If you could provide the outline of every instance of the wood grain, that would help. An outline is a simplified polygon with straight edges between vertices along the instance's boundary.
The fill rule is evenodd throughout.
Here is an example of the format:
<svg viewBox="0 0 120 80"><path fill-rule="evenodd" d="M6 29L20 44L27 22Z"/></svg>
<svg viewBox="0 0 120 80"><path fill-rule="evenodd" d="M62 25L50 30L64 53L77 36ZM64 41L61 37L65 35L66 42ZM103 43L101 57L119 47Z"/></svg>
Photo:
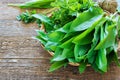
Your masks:
<svg viewBox="0 0 120 80"><path fill-rule="evenodd" d="M50 61L50 55L41 47L39 42L31 38L31 37L36 35L35 29L39 29L38 28L35 24L23 24L22 22L18 22L15 18L17 15L21 13L21 10L19 9L7 6L8 3L21 3L29 0L0 0L0 80L120 80L120 70L116 65L112 64L108 72L104 74L103 75L96 72L90 67L88 67L84 74L79 74L77 67L69 66L66 67L68 68L62 68L52 73L48 73L48 70L50 66L49 59Z"/></svg>

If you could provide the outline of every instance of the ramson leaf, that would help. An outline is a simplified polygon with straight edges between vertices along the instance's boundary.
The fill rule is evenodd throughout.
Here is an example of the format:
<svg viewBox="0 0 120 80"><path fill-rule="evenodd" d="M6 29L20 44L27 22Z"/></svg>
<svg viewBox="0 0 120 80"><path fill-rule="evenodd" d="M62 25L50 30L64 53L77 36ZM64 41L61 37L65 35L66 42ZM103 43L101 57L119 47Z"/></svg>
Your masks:
<svg viewBox="0 0 120 80"><path fill-rule="evenodd" d="M108 33L107 37L106 37L101 41L100 42L96 47L95 50L99 50L98 49L111 47L115 42L117 32L116 28L116 24L111 24L113 25L108 26L107 31L108 29Z"/></svg>
<svg viewBox="0 0 120 80"><path fill-rule="evenodd" d="M79 62L85 58L83 57L85 57L87 52L90 48L90 46L88 45L82 45L76 44L74 48L74 53L75 59L78 63Z"/></svg>
<svg viewBox="0 0 120 80"><path fill-rule="evenodd" d="M96 53L98 52L94 50L100 38L100 27L103 26L104 22L105 24L106 19L104 17L100 22L95 28L94 37L92 41L91 48L91 50L90 48L87 54L88 61L89 63L93 63L96 58Z"/></svg>
<svg viewBox="0 0 120 80"><path fill-rule="evenodd" d="M86 67L87 64L84 62L82 62L79 66L79 72L82 73L85 71Z"/></svg>
<svg viewBox="0 0 120 80"><path fill-rule="evenodd" d="M44 26L46 32L50 32L54 29L53 26L52 20L48 17L42 14L33 14L32 16L37 19L41 20L41 21Z"/></svg>
<svg viewBox="0 0 120 80"><path fill-rule="evenodd" d="M68 48L69 50L69 47L74 45L72 42L72 41L74 38L74 37L66 41L59 46L62 48Z"/></svg>
<svg viewBox="0 0 120 80"><path fill-rule="evenodd" d="M41 14L33 14L32 16L36 18L36 19L40 19L41 21L50 25L51 27L53 25L52 22L49 17L46 16Z"/></svg>
<svg viewBox="0 0 120 80"><path fill-rule="evenodd" d="M98 54L96 58L96 63L99 69L103 71L103 72L107 72L107 63L106 50L104 49L102 49L98 51Z"/></svg>
<svg viewBox="0 0 120 80"><path fill-rule="evenodd" d="M107 72L107 58L106 54L107 56L106 48L101 48L98 52L98 54L96 58L96 63L99 69L103 71L103 72ZM104 31L105 27L103 26L101 26L100 31L100 41L102 41L105 37L105 31L104 33L105 29Z"/></svg>
<svg viewBox="0 0 120 80"><path fill-rule="evenodd" d="M54 71L62 67L63 66L65 66L68 62L65 60L61 61L58 61L53 63L50 68L49 71L50 72Z"/></svg>
<svg viewBox="0 0 120 80"><path fill-rule="evenodd" d="M70 47L72 48L66 49L66 48L62 50L64 51L60 53L62 54L57 55L51 59L53 60L51 61L61 61L69 58L74 57L73 46Z"/></svg>
<svg viewBox="0 0 120 80"><path fill-rule="evenodd" d="M26 2L22 4L7 4L11 6L16 6L22 8L51 8L51 4L50 6L51 2L54 2L56 0L32 0L27 2Z"/></svg>
<svg viewBox="0 0 120 80"><path fill-rule="evenodd" d="M64 37L65 33L59 31L56 31L48 33L49 40L54 42L58 42Z"/></svg>
<svg viewBox="0 0 120 80"><path fill-rule="evenodd" d="M58 43L49 41L47 41L45 45L44 45L46 50L55 51L58 45Z"/></svg>
<svg viewBox="0 0 120 80"><path fill-rule="evenodd" d="M76 43L82 44L82 40L83 42L86 37L87 39L86 35L87 37L91 32L92 31L94 30L97 25L99 25L100 22L103 18L102 19L103 15L99 15L97 20L91 25L89 29L88 29L82 33L80 34L76 37L75 38L72 42L76 44L78 44ZM90 24L89 23L89 25L90 25ZM81 42L80 43L80 41L81 41Z"/></svg>
<svg viewBox="0 0 120 80"><path fill-rule="evenodd" d="M89 28L94 25L95 26L94 24L98 22L96 21L99 21L101 19L102 15L97 13L94 13L94 11L87 10L89 11L86 11L80 14L73 22L70 29L70 32L81 31L85 30Z"/></svg>
<svg viewBox="0 0 120 80"><path fill-rule="evenodd" d="M70 29L70 27L72 23L73 22L70 22L64 25L64 26L59 29L55 30L58 31L65 33L68 33Z"/></svg>

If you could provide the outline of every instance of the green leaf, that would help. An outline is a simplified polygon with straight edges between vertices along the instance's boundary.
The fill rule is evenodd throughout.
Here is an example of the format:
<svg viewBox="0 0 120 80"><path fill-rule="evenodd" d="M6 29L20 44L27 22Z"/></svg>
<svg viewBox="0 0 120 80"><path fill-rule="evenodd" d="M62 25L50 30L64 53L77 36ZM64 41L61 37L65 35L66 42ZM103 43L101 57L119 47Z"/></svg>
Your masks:
<svg viewBox="0 0 120 80"><path fill-rule="evenodd" d="M48 42L44 45L46 50L55 51L58 45L58 43L49 41L46 41Z"/></svg>
<svg viewBox="0 0 120 80"><path fill-rule="evenodd" d="M69 49L65 48L64 49L62 55L63 56L65 56L67 58L74 57L74 53L73 48L75 46L71 46Z"/></svg>
<svg viewBox="0 0 120 80"><path fill-rule="evenodd" d="M48 17L44 15L40 14L33 14L32 16L37 19L40 19L44 26L46 32L50 32L54 29L53 26L52 20Z"/></svg>
<svg viewBox="0 0 120 80"><path fill-rule="evenodd" d="M62 51L58 51L59 49L55 52L55 56L52 58L52 61L59 61L64 60L68 58L74 57L73 46L74 48L73 44L69 49L65 48L64 47Z"/></svg>
<svg viewBox="0 0 120 80"><path fill-rule="evenodd" d="M73 47L72 47L68 49L63 49L63 51L60 55L56 55L53 59L52 57L52 61L60 61L64 60L68 58L74 57Z"/></svg>
<svg viewBox="0 0 120 80"><path fill-rule="evenodd" d="M92 41L93 43L91 45L91 50L90 48L87 54L88 61L89 63L93 63L94 62L97 51L94 51L95 46L96 48L97 43L99 40L99 27L98 25L95 29L94 37Z"/></svg>
<svg viewBox="0 0 120 80"><path fill-rule="evenodd" d="M44 45L45 45L47 41L42 38L40 37L42 36L36 36L32 38L39 40L37 41L39 41Z"/></svg>
<svg viewBox="0 0 120 80"><path fill-rule="evenodd" d="M92 43L93 35L94 32L92 30L92 32L88 34L84 37L78 41L76 42L75 43L75 44L84 45ZM74 43L74 40L73 41Z"/></svg>
<svg viewBox="0 0 120 80"><path fill-rule="evenodd" d="M62 42L64 42L72 38L73 37L74 37L82 33L83 32L75 32L69 33L69 32L66 34L65 35L61 41Z"/></svg>
<svg viewBox="0 0 120 80"><path fill-rule="evenodd" d="M57 47L54 53L54 54L53 58L58 56L62 54L63 50L62 48L58 47Z"/></svg>
<svg viewBox="0 0 120 80"><path fill-rule="evenodd" d="M107 37L106 37L101 41L99 43L96 47L95 50L99 50L98 49L111 47L115 42L117 32L115 31L117 31L116 28L116 24L111 24L113 25L108 26L107 31L108 29L108 33Z"/></svg>
<svg viewBox="0 0 120 80"><path fill-rule="evenodd" d="M42 38L47 41L48 39L47 35L44 31L40 30L36 30L37 34Z"/></svg>
<svg viewBox="0 0 120 80"><path fill-rule="evenodd" d="M90 12L89 10L87 11L86 11L80 14L73 22L70 29L70 32L81 31L85 30L91 27L92 26L96 26L94 25L98 23L97 22L101 19L103 15L101 14L94 14L94 12Z"/></svg>
<svg viewBox="0 0 120 80"><path fill-rule="evenodd" d="M96 63L99 69L103 71L103 72L107 72L107 63L106 50L104 49L98 51L98 56L96 58Z"/></svg>
<svg viewBox="0 0 120 80"><path fill-rule="evenodd" d="M7 4L10 6L14 6L22 8L51 8L51 4L50 6L51 2L54 2L56 0L32 0L27 2L26 2L22 4Z"/></svg>
<svg viewBox="0 0 120 80"><path fill-rule="evenodd" d="M61 44L59 47L64 48L68 48L69 50L69 47L74 45L72 42L74 38L74 37L70 39Z"/></svg>
<svg viewBox="0 0 120 80"><path fill-rule="evenodd" d="M118 25L118 30L120 30L120 16L118 16L118 20L117 25L118 23L117 27Z"/></svg>
<svg viewBox="0 0 120 80"><path fill-rule="evenodd" d="M104 72L100 70L96 64L97 63L93 63L92 65L91 63L92 68L97 72L101 73L105 73Z"/></svg>
<svg viewBox="0 0 120 80"><path fill-rule="evenodd" d="M87 64L85 62L81 62L83 63L80 63L79 68L79 72L82 73L85 71L86 67Z"/></svg>
<svg viewBox="0 0 120 80"><path fill-rule="evenodd" d="M66 34L58 31L52 31L54 32L48 33L48 38L49 36L50 41L57 42L59 42L64 36Z"/></svg>
<svg viewBox="0 0 120 80"><path fill-rule="evenodd" d="M65 58L62 56L61 57L63 50L63 49L59 47L56 47L56 49L52 58L51 61L52 62L64 60ZM64 58L64 59L63 59L63 58Z"/></svg>
<svg viewBox="0 0 120 80"><path fill-rule="evenodd" d="M62 67L63 66L65 66L68 62L65 60L62 61L54 62L51 66L49 70L49 72L55 71L56 70Z"/></svg>
<svg viewBox="0 0 120 80"><path fill-rule="evenodd" d="M103 20L102 15L99 15L99 20L96 20L96 22L94 22L94 24L88 29L76 37L75 38L72 42L76 44L79 44L77 43L81 44L82 44L82 42L80 43L80 41L85 41L83 40L87 38L85 37L88 36L91 32L92 31L94 30L96 26L101 25L98 23L101 23L99 22Z"/></svg>
<svg viewBox="0 0 120 80"><path fill-rule="evenodd" d="M70 27L72 23L73 22L70 22L64 25L64 26L59 29L55 30L58 31L65 33L68 33L70 29Z"/></svg>
<svg viewBox="0 0 120 80"><path fill-rule="evenodd" d="M52 22L49 17L46 16L41 14L33 14L32 16L36 18L36 19L40 19L41 21L50 25L51 26L53 26Z"/></svg>
<svg viewBox="0 0 120 80"><path fill-rule="evenodd" d="M90 46L88 45L82 45L76 44L74 50L75 60L78 62L83 61L81 60L85 59L86 54L90 48Z"/></svg>
<svg viewBox="0 0 120 80"><path fill-rule="evenodd" d="M47 33L51 32L54 28L52 28L54 27L49 25L49 24L43 22L45 31Z"/></svg>
<svg viewBox="0 0 120 80"><path fill-rule="evenodd" d="M117 24L118 28L118 37L120 40L120 16L118 16L118 20Z"/></svg>
<svg viewBox="0 0 120 80"><path fill-rule="evenodd" d="M87 55L88 61L89 63L93 63L96 58L95 56L96 56L97 51L94 50L100 38L99 35L100 37L100 27L105 23L106 19L104 18L100 21L99 26L98 24L95 28L94 37L92 41L91 48L88 52Z"/></svg>
<svg viewBox="0 0 120 80"><path fill-rule="evenodd" d="M106 57L107 53L105 48L101 48L98 52L98 54L96 58L96 63L99 69L103 71L103 72L107 72L107 55ZM104 27L102 25L101 27L100 40L101 41L105 38Z"/></svg>
<svg viewBox="0 0 120 80"><path fill-rule="evenodd" d="M65 60L67 58L65 56L59 55L57 56L52 58L51 60L52 62Z"/></svg>
<svg viewBox="0 0 120 80"><path fill-rule="evenodd" d="M36 30L36 31L38 35L33 38L39 40L44 46L47 42L48 38L46 34L45 35L44 31L40 30Z"/></svg>

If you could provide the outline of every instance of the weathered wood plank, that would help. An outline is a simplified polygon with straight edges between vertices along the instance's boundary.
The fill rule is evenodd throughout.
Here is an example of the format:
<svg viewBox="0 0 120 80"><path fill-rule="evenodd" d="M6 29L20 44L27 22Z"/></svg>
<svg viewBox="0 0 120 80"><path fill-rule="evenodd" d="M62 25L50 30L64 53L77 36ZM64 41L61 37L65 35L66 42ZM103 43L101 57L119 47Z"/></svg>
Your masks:
<svg viewBox="0 0 120 80"><path fill-rule="evenodd" d="M45 58L43 57L48 58L50 56L47 51L43 50L43 49L40 45L40 43L36 40L35 40L30 37L24 37L26 36L22 37L17 37L19 35L15 34L18 35L15 37L16 36L10 37L11 36L3 37L5 36L0 37L0 58Z"/></svg>
<svg viewBox="0 0 120 80"><path fill-rule="evenodd" d="M11 77L12 80L14 76L14 78L16 79L21 80L28 80L26 79L30 80L55 80L53 79L58 80L89 80L87 79L92 80L119 80L120 78L118 68L114 67L110 68L111 72L110 70L109 73L105 73L104 75L101 75L92 71L92 69L90 68L86 69L89 71L87 71L83 74L79 74L76 68L75 70L75 67L70 67L69 65L69 69L66 69L62 68L62 69L57 71L53 73L48 73L47 70L44 70L44 68L42 67L0 67L1 73L0 72L0 77L4 77L3 78L6 76L7 77ZM21 76L25 76L23 77L20 79ZM37 79L35 78L40 77ZM45 67L46 69L47 69L47 67ZM113 74L115 75L110 75ZM7 68L7 70L5 69ZM17 75L15 76L13 75ZM7 80L9 80L8 78ZM3 74L5 75L2 75ZM34 76L36 77L33 77ZM44 76L44 79L43 78Z"/></svg>
<svg viewBox="0 0 120 80"><path fill-rule="evenodd" d="M1 32L0 30L0 36L27 36L31 37L36 35L35 29L37 29L37 25L32 25L30 24L26 25L14 20L0 20L0 28Z"/></svg>
<svg viewBox="0 0 120 80"><path fill-rule="evenodd" d="M29 0L0 0L0 2L4 4L13 3L22 3L27 1L31 1Z"/></svg>

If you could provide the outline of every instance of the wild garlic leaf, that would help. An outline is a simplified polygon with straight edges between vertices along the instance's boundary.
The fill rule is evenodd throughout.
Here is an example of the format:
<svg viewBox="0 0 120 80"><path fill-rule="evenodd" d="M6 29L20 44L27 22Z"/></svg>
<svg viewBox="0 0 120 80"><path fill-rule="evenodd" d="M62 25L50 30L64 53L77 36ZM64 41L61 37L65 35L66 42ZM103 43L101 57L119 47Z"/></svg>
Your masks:
<svg viewBox="0 0 120 80"><path fill-rule="evenodd" d="M85 39L85 37L89 35L95 28L100 22L103 18L102 19L103 15L99 15L99 19L94 22L90 27L90 28L85 31L84 32L80 34L76 37L75 38L72 42L76 44L78 44L76 43L83 44L79 42L80 40L84 41L81 39Z"/></svg>
<svg viewBox="0 0 120 80"><path fill-rule="evenodd" d="M96 58L96 63L99 69L103 71L103 72L107 72L107 63L106 50L104 49L100 49L98 52L98 54Z"/></svg>
<svg viewBox="0 0 120 80"><path fill-rule="evenodd" d="M63 49L63 52L59 55L58 55L53 58L52 57L52 61L61 61L69 58L74 57L73 46L70 47L72 48L66 49L67 48Z"/></svg>
<svg viewBox="0 0 120 80"><path fill-rule="evenodd" d="M40 30L36 30L37 34L42 38L47 41L48 39L48 37L46 33L43 32L45 31Z"/></svg>
<svg viewBox="0 0 120 80"><path fill-rule="evenodd" d="M61 44L59 47L64 48L68 48L69 50L69 47L74 45L72 42L74 38L74 37L70 39Z"/></svg>
<svg viewBox="0 0 120 80"><path fill-rule="evenodd" d="M81 45L84 45L92 43L93 35L94 32L93 31L91 32L84 37L80 39L76 42L75 43L73 39L73 43ZM82 34L82 33L81 32L81 34Z"/></svg>
<svg viewBox="0 0 120 80"><path fill-rule="evenodd" d="M63 66L64 66L69 63L65 60L61 61L58 61L53 63L50 68L49 71L50 72L54 71L62 67Z"/></svg>
<svg viewBox="0 0 120 80"><path fill-rule="evenodd" d="M80 14L73 22L70 29L70 32L81 31L85 30L91 27L92 26L94 25L92 24L96 24L94 23L101 19L102 15L103 14L97 14L93 12L95 11L91 12L89 9L88 11L86 11Z"/></svg>
<svg viewBox="0 0 120 80"><path fill-rule="evenodd" d="M62 27L56 30L57 31L63 32L64 33L68 33L70 29L70 27L72 23L73 22L70 22L66 24Z"/></svg>
<svg viewBox="0 0 120 80"><path fill-rule="evenodd" d="M106 48L100 48L102 49L98 50L98 53L96 59L96 63L99 69L103 71L103 72L107 72L107 55ZM104 40L106 36L105 35L105 29L104 31L105 27L106 26L101 26L100 31L100 41Z"/></svg>
<svg viewBox="0 0 120 80"><path fill-rule="evenodd" d="M105 24L106 19L104 17L100 22L95 28L94 37L92 41L91 48L91 50L90 48L87 54L88 61L89 63L93 63L96 58L95 55L96 57L97 51L94 50L97 45L98 42L100 38L100 27L103 26L104 22Z"/></svg>
<svg viewBox="0 0 120 80"><path fill-rule="evenodd" d="M92 46L86 45L82 45L76 44L74 48L74 52L75 60L78 62L82 61L84 58L83 56L85 55L86 57L86 54L90 48ZM82 59L82 57L83 57L83 58Z"/></svg>
<svg viewBox="0 0 120 80"><path fill-rule="evenodd" d="M58 45L58 43L50 41L47 41L45 45L44 45L46 50L55 51Z"/></svg>
<svg viewBox="0 0 120 80"><path fill-rule="evenodd" d="M44 45L47 43L48 38L46 34L47 33L45 33L41 30L36 30L36 31L38 35L34 37L34 38L38 40Z"/></svg>
<svg viewBox="0 0 120 80"><path fill-rule="evenodd" d="M99 69L95 62L92 64L91 65L91 66L95 71L100 73L103 74L104 72Z"/></svg>
<svg viewBox="0 0 120 80"><path fill-rule="evenodd" d="M107 48L111 46L113 46L113 45L115 42L115 40L117 32L116 28L116 24L111 24L113 25L109 25L107 29L108 33L107 37L106 37L96 46L95 50L97 50L103 48ZM103 44L104 44L104 45L103 46Z"/></svg>
<svg viewBox="0 0 120 80"><path fill-rule="evenodd" d="M66 56L64 57L69 58L74 57L74 53L73 49L74 45L72 46L68 49L67 48L63 49L62 56Z"/></svg>
<svg viewBox="0 0 120 80"><path fill-rule="evenodd" d="M86 67L87 64L84 62L82 62L79 66L79 72L82 73L85 71Z"/></svg>
<svg viewBox="0 0 120 80"><path fill-rule="evenodd" d="M42 36L35 36L34 39L38 39L37 40L41 42L39 43L43 43L41 44L45 45L47 41L42 38L40 37Z"/></svg>
<svg viewBox="0 0 120 80"><path fill-rule="evenodd" d="M36 19L40 19L41 21L50 25L51 26L53 26L52 22L49 17L46 16L41 14L33 14L32 16L36 18Z"/></svg>
<svg viewBox="0 0 120 80"><path fill-rule="evenodd" d="M51 60L52 62L65 60L67 58L65 56L59 55L57 56L52 58Z"/></svg>
<svg viewBox="0 0 120 80"><path fill-rule="evenodd" d="M51 2L54 2L56 0L33 0L20 4L7 4L10 6L14 6L19 7L24 9L25 8L51 8L51 4L50 6Z"/></svg>
<svg viewBox="0 0 120 80"><path fill-rule="evenodd" d="M59 31L56 31L48 33L49 40L54 42L58 42L64 37L65 33Z"/></svg>

